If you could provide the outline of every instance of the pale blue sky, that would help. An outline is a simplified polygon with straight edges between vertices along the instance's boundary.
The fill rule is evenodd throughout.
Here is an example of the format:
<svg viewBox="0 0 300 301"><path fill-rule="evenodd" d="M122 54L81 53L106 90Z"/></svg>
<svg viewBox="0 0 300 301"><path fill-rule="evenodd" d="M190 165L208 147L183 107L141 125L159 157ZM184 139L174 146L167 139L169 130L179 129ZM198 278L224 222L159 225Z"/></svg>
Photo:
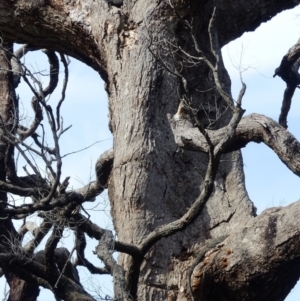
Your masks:
<svg viewBox="0 0 300 301"><path fill-rule="evenodd" d="M285 84L278 78L273 78L275 68L279 66L282 57L300 36L300 7L293 10L285 12L262 25L253 33L244 34L241 38L231 43L223 49L224 60L232 80L234 97L238 94L240 88L239 73L234 66L241 66L248 70L242 74L248 88L242 104L248 114L254 112L264 114L276 120L278 119ZM62 139L62 154L85 147L97 141L101 141L86 151L67 157L63 163L63 176L71 175L71 186L78 187L87 183L94 177L94 165L99 155L112 146L112 138L107 126L108 122L107 116L108 112L107 96L103 88L103 83L97 73L86 66L72 59L70 67L70 77L66 101L61 110L65 125L74 124ZM299 178L292 174L281 162L273 152L263 145L250 144L243 151L247 187L250 197L260 212L269 207L286 205L299 199L300 193L297 188L300 184ZM299 91L294 98L291 111L288 118L289 130L300 140L300 108ZM106 278L92 276L83 268L81 275L87 285L94 284L102 289L102 295L111 294L111 282ZM92 215L96 214L101 226L111 228L111 222L108 216L107 198L100 196L97 200L99 204L95 211L89 211ZM48 70L48 65L43 63L43 55L38 53L31 53L25 60L36 69ZM24 116L31 112L30 103L30 95L27 89L23 85L17 90L24 105ZM89 241L88 258L99 266L99 260L91 252L95 247L97 241ZM285 301L300 301L300 287L294 289ZM42 290L39 300L48 301L55 300L46 290ZM65 245L72 249L73 241L72 235L66 233ZM59 95L52 95L50 102L54 104L59 100ZM3 277L0 282L0 298L4 289ZM99 219L99 211L104 218Z"/></svg>

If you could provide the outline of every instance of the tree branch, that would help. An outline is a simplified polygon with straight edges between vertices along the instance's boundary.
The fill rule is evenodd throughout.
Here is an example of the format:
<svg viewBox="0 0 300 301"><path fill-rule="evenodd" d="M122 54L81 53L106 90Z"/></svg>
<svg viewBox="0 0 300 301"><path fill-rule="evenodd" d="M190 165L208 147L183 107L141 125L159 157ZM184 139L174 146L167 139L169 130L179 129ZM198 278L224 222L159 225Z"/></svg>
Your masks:
<svg viewBox="0 0 300 301"><path fill-rule="evenodd" d="M52 223L46 218L45 217L43 221L40 225L35 231L34 234L34 238L30 241L24 246L24 249L27 254L32 254L37 246L40 244L43 239L48 233L50 230L52 226Z"/></svg>
<svg viewBox="0 0 300 301"><path fill-rule="evenodd" d="M54 91L57 86L58 82L59 68L59 62L55 52L47 50L42 51L47 55L49 60L50 70L49 74L50 76L50 80L48 85L44 90L41 85L41 84L31 73L26 67L25 71L22 75L23 79L29 86L34 94L32 101L32 107L34 111L35 115L33 122L30 127L25 131L19 128L18 132L22 140L25 140L27 137L32 136L43 119L43 114L41 104L46 108L45 98ZM34 82L38 84L40 91L36 91L27 78L27 73L31 77Z"/></svg>
<svg viewBox="0 0 300 301"><path fill-rule="evenodd" d="M92 301L95 301L81 286L66 276L62 275L60 280L56 287L54 286L57 280L60 275L58 269L51 269L46 275L45 272L46 269L44 265L39 262L37 257L34 261L32 258L25 257L17 254L13 254L3 253L4 249L0 246L1 250L0 257L0 266L4 268L4 270L8 270L18 276L22 279L31 281L51 290L55 294L59 297L64 300Z"/></svg>
<svg viewBox="0 0 300 301"><path fill-rule="evenodd" d="M81 6L75 6L71 3L63 2L55 3L44 1L37 1L17 2L13 5L5 0L0 0L0 21L1 35L5 40L20 43L28 43L33 46L43 49L43 48L50 49L66 54L86 63L99 72L104 79L107 79L106 66L106 62L99 48L101 48L95 39L93 35L100 30L104 32L104 22L106 18L110 16L107 12L107 4L103 1L89 4L83 13ZM101 15L94 13L101 10ZM98 23L100 17L103 21ZM99 24L93 28L94 24ZM35 22L31 22L34 18ZM14 34L18 31L18 35Z"/></svg>
<svg viewBox="0 0 300 301"><path fill-rule="evenodd" d="M55 268L54 255L57 245L62 236L64 228L64 227L58 224L55 224L52 232L46 243L44 253L44 263L47 267L48 268L50 267Z"/></svg>
<svg viewBox="0 0 300 301"><path fill-rule="evenodd" d="M295 7L299 4L297 1L289 0L257 0L245 2L243 1L222 2L218 2L217 8L218 10L218 14L223 17L218 19L216 25L219 36L219 39L221 47L240 36L245 32L253 31L260 26L263 22L267 22L280 12ZM216 5L211 1L210 6ZM194 1L195 5L198 1Z"/></svg>
<svg viewBox="0 0 300 301"><path fill-rule="evenodd" d="M284 300L299 278L300 274L299 266L300 260L300 230L299 226L300 206L300 200L286 207L271 208L264 211L258 216L252 219L242 228L238 227L231 234L220 251L209 256L207 260L207 264L203 271L204 275L199 285L204 287L209 281L211 290L203 290L199 289L197 297L201 300L231 300L230 293L234 292L235 296L239 296L239 300L252 300L253 298L258 301L269 300ZM248 284L245 286L245 278Z"/></svg>
<svg viewBox="0 0 300 301"><path fill-rule="evenodd" d="M125 273L123 268L119 265L117 263L113 257L112 253L114 249L114 240L113 235L111 231L107 231L102 236L96 249L97 256L103 261L106 267L109 271L113 277L114 289L114 298L117 300L134 300L130 296L128 291L126 289Z"/></svg>
<svg viewBox="0 0 300 301"><path fill-rule="evenodd" d="M292 98L296 89L300 84L300 75L298 71L300 64L300 38L293 47L289 49L287 54L283 58L279 67L275 71L274 77L278 75L280 77L285 81L287 86L284 93L282 104L281 113L279 117L279 122L283 127L287 128L287 116L290 109Z"/></svg>
<svg viewBox="0 0 300 301"><path fill-rule="evenodd" d="M222 153L226 153L237 150L246 146L249 142L264 143L276 153L280 159L292 172L298 176L300 176L300 143L294 136L283 127L273 120L263 115L256 114L252 114L242 118L238 125L233 138L222 151ZM183 148L195 151L208 152L208 145L202 134L193 126L189 120L174 120L175 119L169 119L177 145ZM228 131L228 125L218 130L208 130L211 140L214 145L217 145Z"/></svg>
<svg viewBox="0 0 300 301"><path fill-rule="evenodd" d="M107 186L107 182L110 175L112 169L114 156L113 149L110 149L102 154L99 158L96 163L95 169L96 175L96 181L92 182L85 186L79 189L73 191L72 193L85 200L89 200L92 199L104 191L104 190Z"/></svg>
<svg viewBox="0 0 300 301"><path fill-rule="evenodd" d="M75 241L76 247L77 257L74 266L81 265L79 266L84 266L89 270L91 274L109 274L109 271L105 268L100 268L95 266L85 258L84 252L86 247L86 241L85 236L83 231L77 227L75 232L76 236L76 243Z"/></svg>

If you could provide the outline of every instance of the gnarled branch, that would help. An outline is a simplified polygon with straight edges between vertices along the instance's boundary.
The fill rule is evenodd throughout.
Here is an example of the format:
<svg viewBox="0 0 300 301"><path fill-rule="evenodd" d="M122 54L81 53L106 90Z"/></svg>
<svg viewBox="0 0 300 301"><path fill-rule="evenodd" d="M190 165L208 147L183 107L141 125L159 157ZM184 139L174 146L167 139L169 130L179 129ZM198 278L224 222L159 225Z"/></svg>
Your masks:
<svg viewBox="0 0 300 301"><path fill-rule="evenodd" d="M260 114L252 114L242 118L238 125L233 138L223 150L223 153L234 151L246 146L249 142L264 143L274 151L285 165L294 173L298 176L300 176L300 143L291 133L272 119ZM209 147L203 135L194 127L190 121L185 119L175 120L169 117L169 119L174 135L175 140L178 145L183 148L207 153ZM224 127L218 130L208 130L211 140L214 145L217 145L227 132L228 128Z"/></svg>

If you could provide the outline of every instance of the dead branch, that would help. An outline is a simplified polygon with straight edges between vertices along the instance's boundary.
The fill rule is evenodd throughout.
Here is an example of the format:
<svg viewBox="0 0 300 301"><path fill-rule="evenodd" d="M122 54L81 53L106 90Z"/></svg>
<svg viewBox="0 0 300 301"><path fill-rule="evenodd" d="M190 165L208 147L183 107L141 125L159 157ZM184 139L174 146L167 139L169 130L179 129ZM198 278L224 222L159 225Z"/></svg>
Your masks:
<svg viewBox="0 0 300 301"><path fill-rule="evenodd" d="M45 98L54 91L56 87L58 82L59 66L59 62L55 52L44 50L44 53L48 56L50 67L50 80L48 85L44 90L41 85L41 84L28 69L24 67L25 71L22 75L22 77L27 84L30 88L34 95L32 99L32 107L34 111L35 115L34 120L30 127L29 127L27 131L20 129L18 131L21 138L23 140L32 135L36 130L39 125L43 119L43 114L41 104L45 107L47 106L45 102ZM34 82L39 86L39 91L37 92L28 79L27 76L28 74Z"/></svg>
<svg viewBox="0 0 300 301"><path fill-rule="evenodd" d="M130 296L126 286L125 275L124 269L119 265L117 263L113 257L112 253L114 249L114 240L113 235L111 231L107 231L102 236L96 249L97 256L103 261L106 267L113 277L114 281L114 298L117 300L132 300L134 299Z"/></svg>
<svg viewBox="0 0 300 301"><path fill-rule="evenodd" d="M240 149L246 146L249 142L264 143L276 153L280 159L292 172L298 176L300 176L300 158L299 154L300 148L300 143L294 136L283 127L273 120L263 115L257 114L252 114L242 118L235 131L234 136L230 142L225 146L221 153L226 153ZM169 119L176 143L183 148L195 151L208 152L208 145L203 136L188 120L179 120ZM208 130L210 136L213 144L217 145L227 132L228 130L227 126L217 130Z"/></svg>
<svg viewBox="0 0 300 301"><path fill-rule="evenodd" d="M63 225L61 225L55 224L52 232L46 243L45 247L44 256L44 264L48 267L52 266L50 267L54 268L54 254L58 243L62 236L64 228Z"/></svg>
<svg viewBox="0 0 300 301"><path fill-rule="evenodd" d="M70 191L60 195L56 200L52 198L57 191L58 185L56 186L52 185L51 191L47 193L47 196L41 200L35 203L21 205L17 207L6 208L1 213L5 216L12 216L22 214L30 214L40 210L50 211L56 207L61 208L72 203L79 205L86 201L93 201L96 196L103 192L106 187L109 176L112 168L113 160L113 150L109 150L101 155L96 164L96 181L76 190ZM7 183L3 181L0 181L0 188L6 191L23 196L42 196L40 186L35 188L25 188L12 184ZM50 203L43 200L52 200Z"/></svg>
<svg viewBox="0 0 300 301"><path fill-rule="evenodd" d="M109 274L109 272L107 268L100 268L95 266L85 258L84 252L86 247L86 241L84 233L81 229L77 227L75 231L76 237L76 241L75 243L76 247L77 257L74 263L74 266L81 265L79 266L84 266L89 270L91 274Z"/></svg>
<svg viewBox="0 0 300 301"><path fill-rule="evenodd" d="M60 99L56 108L56 115L57 131L59 130L61 126L60 119L60 108L62 104L65 99L65 95L68 82L69 75L69 71L68 67L69 63L66 58L64 54L60 53L61 62L63 63L64 67L64 69L65 77L63 81L63 85L61 95L61 99Z"/></svg>
<svg viewBox="0 0 300 301"><path fill-rule="evenodd" d="M46 218L45 217L43 221L40 225L35 231L34 234L34 238L25 245L24 248L25 252L29 255L33 254L33 253L36 248L41 242L43 239L48 233L52 227L52 223Z"/></svg>
<svg viewBox="0 0 300 301"><path fill-rule="evenodd" d="M107 182L110 175L112 169L114 156L113 149L110 149L102 154L99 158L96 163L95 169L96 175L96 181L90 183L79 189L74 190L72 193L77 196L77 197L82 198L85 200L90 200L94 198L101 193L102 193L107 186Z"/></svg>
<svg viewBox="0 0 300 301"><path fill-rule="evenodd" d="M36 254L35 260L30 259L23 257L17 254L10 254L5 252L7 251L0 246L0 264L6 271L8 270L13 273L17 275L22 279L36 283L52 291L56 295L63 300L67 300L76 292L77 296L87 301L95 301L81 286L66 276L62 275L60 280L56 287L54 286L60 274L59 270L55 268L50 270L49 273L45 274L46 266L40 263L39 254Z"/></svg>
<svg viewBox="0 0 300 301"><path fill-rule="evenodd" d="M39 49L37 48L27 44L26 44L22 46L18 49L18 50L14 52L12 57L11 61L13 76L14 88L16 89L18 86L20 82L22 74L23 74L23 69L21 61L20 61L23 56L30 51L34 51Z"/></svg>
<svg viewBox="0 0 300 301"><path fill-rule="evenodd" d="M28 84L34 95L32 100L35 116L33 123L27 128L18 124L17 114L13 114L14 120L1 119L1 150L7 146L16 147L34 172L32 175L24 166L27 177L18 177L16 173L10 177L8 182L5 177L5 170L0 182L0 186L3 191L31 197L33 202L20 205L13 203L8 203L3 198L1 202L1 223L6 224L13 218L25 217L37 211L43 211L39 214L45 218L39 227L31 222L27 222L20 229L17 235L13 230L7 237L6 233L2 233L2 239L6 244L0 243L0 264L4 271L8 271L26 281L31 281L50 289L61 299L69 299L68 295L78 290L81 295L86 297L85 300L94 300L82 288L80 284L77 271L70 261L71 254L68 250L57 247L65 226L69 226L66 215L71 207L79 206L89 198L90 200L103 191L107 184L108 178L112 168L113 156L111 151L106 158L101 157L96 166L96 182L76 192L67 191L69 176L60 184L62 161L60 153L59 138L66 131L60 122L60 107L65 98L68 74L67 62L63 54L61 56L65 69L65 79L62 92L62 97L57 106L56 110L57 116L53 114L52 109L47 103L45 98L54 91L57 85L59 65L55 52L45 51L50 63L50 79L48 87L44 89L41 83L26 67L21 65L20 59L30 48L23 47L15 55L15 64L18 69L18 76L22 76ZM46 113L53 137L54 147L50 148L45 145L43 128L43 136L41 142L36 131L43 118L43 112ZM43 179L32 153L42 159L46 164L47 169L51 172L53 180L47 181ZM54 224L53 230L46 243L45 250L32 256L35 249L50 230ZM95 267L84 258L84 253L81 251L82 261L93 272L108 273L107 269L100 269ZM22 248L22 241L28 230L32 233L33 239ZM8 260L14 261L15 265L7 265L4 259L9 255L15 255ZM37 146L33 146L24 140L31 136ZM56 161L56 170L54 171L51 165ZM29 77L34 81L33 85L29 82ZM11 72L7 66L7 73ZM57 124L54 117L58 118ZM18 126L19 132L15 133Z"/></svg>
<svg viewBox="0 0 300 301"><path fill-rule="evenodd" d="M286 90L285 88L282 104L281 113L279 117L279 122L283 127L287 128L287 117L290 109L292 98L296 89L300 84L300 75L298 71L300 64L300 38L295 45L289 49L287 53L283 58L281 62L279 67L275 71L273 77L278 76L282 78L286 83Z"/></svg>
<svg viewBox="0 0 300 301"><path fill-rule="evenodd" d="M73 216L69 219L70 225L72 227L76 229L79 229L85 233L90 237L95 239L100 240L101 238L108 230L102 228L81 214L77 212L77 214ZM114 241L114 251L121 252L131 255L133 257L139 257L143 256L143 255L139 248L133 245L126 243L118 241Z"/></svg>

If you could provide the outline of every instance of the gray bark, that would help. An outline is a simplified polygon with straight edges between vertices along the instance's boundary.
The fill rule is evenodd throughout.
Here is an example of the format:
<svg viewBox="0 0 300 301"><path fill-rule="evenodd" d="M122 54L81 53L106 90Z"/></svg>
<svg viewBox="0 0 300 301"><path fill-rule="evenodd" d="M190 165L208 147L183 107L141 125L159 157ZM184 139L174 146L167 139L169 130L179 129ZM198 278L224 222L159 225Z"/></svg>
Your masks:
<svg viewBox="0 0 300 301"><path fill-rule="evenodd" d="M97 70L106 82L110 109L110 125L114 138L114 160L108 186L114 224L119 241L136 246L140 245L144 238L157 227L176 220L184 215L198 197L201 183L207 168L208 158L205 153L190 151L179 152L166 114L176 114L179 101L176 91L180 88L178 80L163 67L148 49L150 41L177 41L182 48L196 54L189 30L184 27L168 1L156 1L149 0L125 1L120 9L103 1L66 2L54 1L14 1L0 0L0 26L3 39L29 43L39 47L64 52L84 62ZM261 300L262 291L252 289L258 282L270 284L270 288L264 294L264 300L271 300L274 296L272 288L276 287L277 300L283 300L298 279L300 271L295 269L290 275L283 273L275 276L277 259L283 269L298 262L298 227L294 222L295 234L287 237L289 249L277 256L275 243L271 253L266 249L270 242L270 236L278 235L278 247L286 234L289 220L274 234L272 220L280 218L280 210L274 212L271 219L265 214L255 218L255 209L245 190L242 158L238 150L223 155L218 171L212 195L198 218L183 231L157 242L148 252L142 262L137 295L139 300L189 300L187 273L199 249L205 245L206 239L229 235L225 245L214 255L216 259L209 262L204 283L195 281L193 288L199 300ZM208 34L208 24L215 4L217 8L216 26L221 46L238 37L246 31L254 30L263 22L267 21L281 11L296 6L299 1L222 1L217 4L212 1L174 2L181 17L194 22L192 29L203 51L211 60L212 56ZM191 91L196 107L201 104L205 107L215 101L223 103L219 94L215 92L208 67L203 64L186 70L190 86L206 93L199 93L195 89ZM215 130L227 125L231 116L228 110L215 122ZM235 269L230 269L231 265L221 264L228 249L233 250ZM119 261L126 273L130 263L130 255L120 254ZM230 80L225 70L221 76L225 91L230 94ZM287 206L286 211L290 216L290 221L296 221L297 211ZM260 223L261 235L255 240L256 221ZM252 240L260 244L259 254L254 252ZM254 266L245 264L252 261L255 266L255 277L250 277ZM172 63L170 57L162 53L164 61ZM206 123L204 111L200 111L199 115ZM269 254L272 260L266 261ZM281 286L284 280L288 285Z"/></svg>
<svg viewBox="0 0 300 301"><path fill-rule="evenodd" d="M201 298L203 300L284 300L299 278L299 266L300 260L298 252L290 252L290 247L294 250L299 249L299 231L298 226L300 201L283 208L271 208L264 211L257 217L248 222L242 230L233 231L222 247L221 251L210 255L206 258L207 266L202 268L203 276L200 281L201 283L198 287L202 288L208 285L211 289L205 291ZM276 279L278 277L281 279L279 284Z"/></svg>
<svg viewBox="0 0 300 301"><path fill-rule="evenodd" d="M292 172L298 176L300 176L300 160L299 153L300 145L298 140L282 126L273 120L263 115L257 114L250 114L252 115L245 116L238 125L234 137L230 143L223 151L225 154L239 149L246 146L249 142L264 143L276 153L278 157ZM175 120L171 118L169 119L177 145L185 149L207 153L209 147L203 135L194 127L188 119ZM208 130L211 140L214 145L217 145L228 131L228 126L215 130Z"/></svg>

